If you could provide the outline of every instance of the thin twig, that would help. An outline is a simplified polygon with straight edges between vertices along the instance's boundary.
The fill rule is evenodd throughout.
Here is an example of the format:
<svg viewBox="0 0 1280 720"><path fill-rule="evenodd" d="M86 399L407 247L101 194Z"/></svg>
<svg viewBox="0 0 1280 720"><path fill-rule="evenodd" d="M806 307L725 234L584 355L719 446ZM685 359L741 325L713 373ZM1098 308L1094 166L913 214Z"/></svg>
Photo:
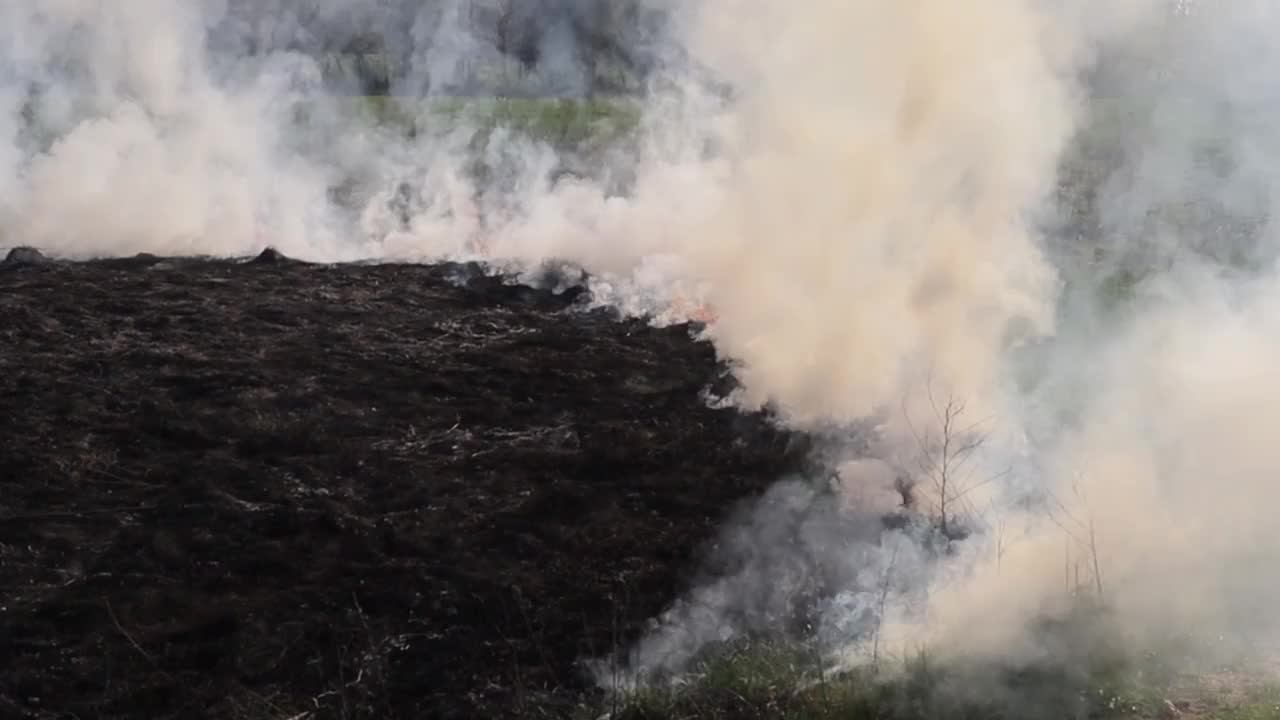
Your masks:
<svg viewBox="0 0 1280 720"><path fill-rule="evenodd" d="M1090 549L1092 558L1095 583L1098 597L1100 601L1103 596L1103 587L1101 570L1097 547L1095 529L1095 525L1091 517L1089 526L1090 538Z"/></svg>
<svg viewBox="0 0 1280 720"><path fill-rule="evenodd" d="M876 626L873 635L873 652L872 663L873 667L878 669L879 661L879 651L881 631L884 623L884 616L891 584L893 570L896 564L900 543L895 542L890 561L885 570L878 605Z"/></svg>
<svg viewBox="0 0 1280 720"><path fill-rule="evenodd" d="M61 519L75 519L92 515L118 514L151 510L157 509L158 505L154 504L147 504L134 506L78 510L51 511L5 515L0 515L0 522L7 522L25 520ZM185 509L192 506L180 506Z"/></svg>
<svg viewBox="0 0 1280 720"><path fill-rule="evenodd" d="M135 639L122 625L114 612L109 600L104 599L104 604L111 620L117 629L127 641L157 670L163 673L163 671L155 660Z"/></svg>

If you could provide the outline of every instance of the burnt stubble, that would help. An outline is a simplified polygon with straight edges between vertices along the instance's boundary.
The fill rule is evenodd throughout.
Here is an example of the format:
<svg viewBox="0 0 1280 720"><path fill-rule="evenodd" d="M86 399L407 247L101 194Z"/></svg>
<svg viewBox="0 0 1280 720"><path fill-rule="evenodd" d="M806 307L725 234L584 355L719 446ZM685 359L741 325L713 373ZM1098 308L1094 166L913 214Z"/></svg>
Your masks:
<svg viewBox="0 0 1280 720"><path fill-rule="evenodd" d="M458 265L310 265L279 256L246 262L142 257L80 263L26 262L0 267L0 696L0 716L193 718L558 716L568 714L592 692L579 662L624 647L678 594L701 549L735 502L758 492L802 460L804 441L776 429L767 417L709 408L701 394L726 372L709 343L695 341L688 326L658 328L585 307L583 287L535 290Z"/></svg>

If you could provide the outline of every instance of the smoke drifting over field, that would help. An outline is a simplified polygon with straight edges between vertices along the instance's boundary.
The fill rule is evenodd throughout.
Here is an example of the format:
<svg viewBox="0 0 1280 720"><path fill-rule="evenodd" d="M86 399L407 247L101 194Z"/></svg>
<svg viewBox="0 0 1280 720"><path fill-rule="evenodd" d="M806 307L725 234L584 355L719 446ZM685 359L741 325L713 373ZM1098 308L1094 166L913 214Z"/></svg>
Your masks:
<svg viewBox="0 0 1280 720"><path fill-rule="evenodd" d="M1253 628L1280 592L1264 570L1279 553L1268 519L1280 502L1280 452L1268 432L1280 419L1280 313L1270 212L1277 180L1277 45L1266 29L1270 3L1232 3L1194 13L1159 2L996 0L974 3L729 0L667 8L661 38L645 32L626 40L653 60L640 135L631 153L598 155L593 177L552 181L562 158L554 148L495 132L479 152L499 173L477 186L465 131L428 131L411 138L361 125L321 88L318 61L294 49L309 38L301 8L335 27L402 28L413 77L448 78L460 58L493 45L462 26L461 4L439 3L407 19L370 2L272 7L219 2L51 0L0 5L0 245L32 244L64 256L166 253L250 254L269 244L292 256L321 260L486 257L519 265L555 258L579 263L598 277L597 294L637 308L665 308L675 297L715 308L708 336L737 364L742 405L773 404L786 422L826 433L839 474L835 493L784 484L726 531L722 571L674 608L635 651L636 670L677 669L706 643L767 627L821 579L817 627L828 650L844 658L893 653L923 641L945 652L1034 657L1028 624L1084 586L1100 592L1135 634L1164 627ZM953 543L919 518L882 533L879 518L910 494L922 515L951 519ZM1108 277L1144 272L1123 310L1107 309ZM539 52L572 67L572 39L550 32ZM347 182L362 190L353 210L331 191ZM960 447L947 482L940 487L942 457Z"/></svg>

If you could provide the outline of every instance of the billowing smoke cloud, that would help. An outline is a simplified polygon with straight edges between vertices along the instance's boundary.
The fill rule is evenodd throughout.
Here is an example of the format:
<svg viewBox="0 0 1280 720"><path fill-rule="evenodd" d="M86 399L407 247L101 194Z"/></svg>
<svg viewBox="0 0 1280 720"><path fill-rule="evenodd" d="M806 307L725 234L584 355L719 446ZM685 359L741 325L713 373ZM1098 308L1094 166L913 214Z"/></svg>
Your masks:
<svg viewBox="0 0 1280 720"><path fill-rule="evenodd" d="M711 561L723 570L671 609L630 658L641 672L681 667L707 644L780 627L808 602L811 632L852 662L928 644L939 652L1030 661L1045 651L1031 631L1037 620L1066 612L1080 595L1100 595L1137 638L1167 637L1171 627L1204 637L1268 637L1276 584L1257 572L1276 558L1262 508L1274 506L1268 469L1278 460L1256 430L1272 414L1275 248L1270 218L1275 170L1274 42L1265 35L1267 4L1199 8L1144 2L1050 12L1038 3L999 3L954 12L926 4L813 6L810 14L772 9L762 2L699 27L713 38L745 38L739 54L710 40L710 63L745 89L730 114L733 166L716 185L718 205L686 254L721 316L710 335L741 367L744 401L768 400L801 425L872 417L877 423L829 495L780 485L726 532ZM924 527L883 522L881 533L866 541L867 508L883 508L897 493L934 519ZM854 492L859 512L836 511ZM744 531L768 550L742 548Z"/></svg>
<svg viewBox="0 0 1280 720"><path fill-rule="evenodd" d="M391 89L426 97L474 92L475 62L495 62L515 91L572 96L601 89L583 60L590 24L612 9L606 2L438 3L53 0L0 5L0 240L74 257L150 252L242 255L272 244L288 254L317 260L482 257L520 269L554 257L591 270L598 298L669 320L709 306L708 336L734 365L742 387L728 402L774 408L782 420L828 437L833 483L784 482L731 523L707 576L636 647L633 671L679 670L706 645L773 626L785 615L835 658L860 660L926 641L955 652L1034 656L1029 623L1084 588L1102 595L1138 631L1168 622L1223 628L1253 622L1280 594L1255 568L1276 555L1267 522L1279 460L1267 434L1280 400L1280 331L1270 214L1276 175L1277 45L1266 33L1269 2L1192 7L1153 0L928 2L727 0L711 3L642 3L603 52L644 71L641 131L623 148L563 149L498 130L477 141L473 128L424 115L414 135L371 126L341 96L361 83L332 83L334 55L386 57ZM482 20L489 11L514 17L514 34ZM379 54L352 46L357 36L381 38Z"/></svg>
<svg viewBox="0 0 1280 720"><path fill-rule="evenodd" d="M279 116L291 94L309 81L307 69L285 56L274 57L248 76L218 83L204 49L207 26L213 19L200 4L148 0L122 5L79 0L57 0L47 3L14 3L0 8L0 25L5 36L0 56L0 95L4 96L1 147L6 195L0 222L7 244L32 244L67 255L112 254L146 250L173 253L224 252L250 247L259 235L267 235L290 247L330 248L333 229L323 202L324 178L318 170L287 155Z"/></svg>

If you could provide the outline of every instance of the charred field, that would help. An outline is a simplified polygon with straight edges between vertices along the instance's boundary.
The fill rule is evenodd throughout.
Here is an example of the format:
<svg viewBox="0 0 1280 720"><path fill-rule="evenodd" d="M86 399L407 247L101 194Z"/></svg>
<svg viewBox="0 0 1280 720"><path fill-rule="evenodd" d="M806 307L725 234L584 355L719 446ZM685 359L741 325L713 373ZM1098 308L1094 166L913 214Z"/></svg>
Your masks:
<svg viewBox="0 0 1280 720"><path fill-rule="evenodd" d="M703 547L732 507L802 463L806 440L777 429L767 417L708 407L703 392L727 376L713 349L687 325L660 328L587 306L582 285L556 291L513 284L465 265L312 265L267 255L256 262L146 258L84 262L10 262L0 272L0 625L0 716L36 718L150 717L157 718L426 718L570 715L594 691L579 662L624 646L680 592Z"/></svg>

